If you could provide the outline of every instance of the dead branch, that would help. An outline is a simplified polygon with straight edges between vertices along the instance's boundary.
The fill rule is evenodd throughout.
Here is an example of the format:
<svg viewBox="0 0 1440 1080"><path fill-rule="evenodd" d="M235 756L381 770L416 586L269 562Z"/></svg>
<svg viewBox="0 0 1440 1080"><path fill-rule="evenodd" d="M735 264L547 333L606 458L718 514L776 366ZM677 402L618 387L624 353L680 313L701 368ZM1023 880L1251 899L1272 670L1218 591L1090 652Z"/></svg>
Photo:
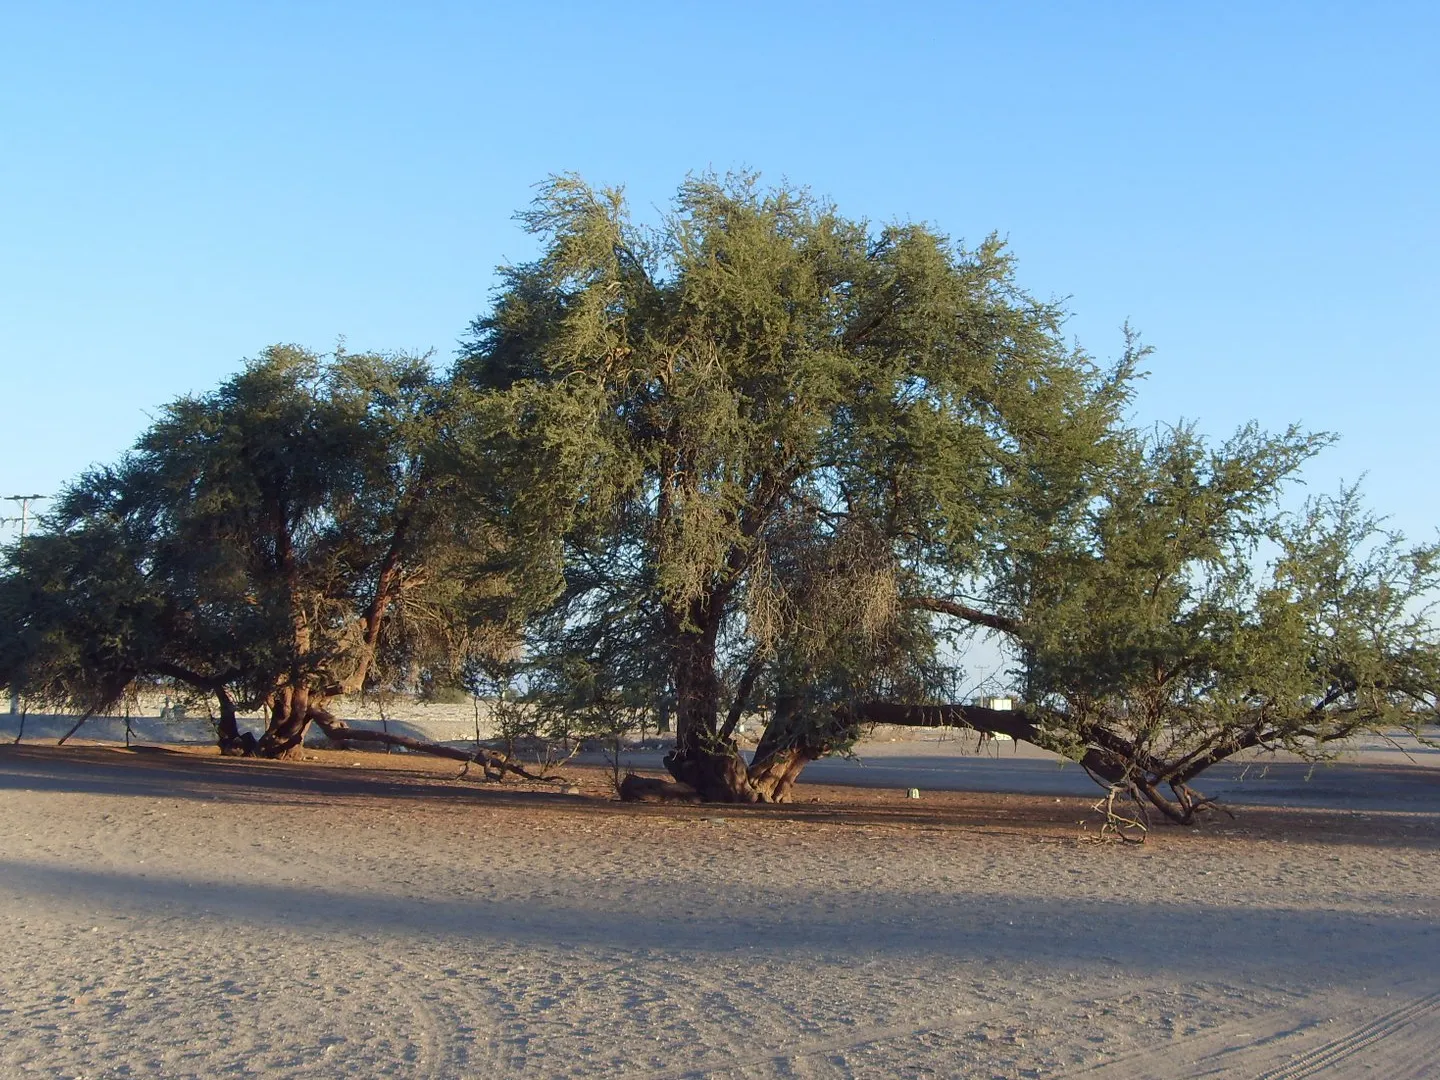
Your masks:
<svg viewBox="0 0 1440 1080"><path fill-rule="evenodd" d="M310 709L309 717L334 741L369 742L463 762L465 766L462 777L472 763L481 763L487 778L498 779L508 773L535 782L562 785L569 785L569 781L559 777L542 777L531 772L502 753L484 748L469 751L407 736L351 727L322 709Z"/></svg>
<svg viewBox="0 0 1440 1080"><path fill-rule="evenodd" d="M1172 784L1172 789L1185 808L1189 817L1193 817L1197 813L1204 811L1212 812L1218 811L1227 815L1231 820L1235 820L1235 814L1227 807L1212 797L1206 796L1192 788L1187 784Z"/></svg>
<svg viewBox="0 0 1440 1080"><path fill-rule="evenodd" d="M57 746L65 744L69 738L73 736L79 729L84 724L92 717L93 713L88 711L58 740Z"/></svg>
<svg viewBox="0 0 1440 1080"><path fill-rule="evenodd" d="M1107 787L1105 795L1092 806L1092 812L1103 814L1104 819L1098 839L1102 841L1113 840L1129 843L1144 843L1149 831L1149 815L1144 803L1140 800L1132 784L1112 784ZM1134 804L1134 813L1125 813L1115 807L1116 799L1122 795Z"/></svg>

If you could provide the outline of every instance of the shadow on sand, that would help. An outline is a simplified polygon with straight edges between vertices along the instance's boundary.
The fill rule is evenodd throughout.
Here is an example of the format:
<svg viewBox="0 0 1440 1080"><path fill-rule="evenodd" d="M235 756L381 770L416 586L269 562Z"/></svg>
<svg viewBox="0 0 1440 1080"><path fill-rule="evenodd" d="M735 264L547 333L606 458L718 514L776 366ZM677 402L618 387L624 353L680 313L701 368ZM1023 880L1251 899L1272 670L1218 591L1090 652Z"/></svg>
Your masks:
<svg viewBox="0 0 1440 1080"><path fill-rule="evenodd" d="M334 754L334 763L280 762L209 757L162 748L0 746L0 789L302 806L359 804L381 800L404 800L463 813L467 807L531 809L573 813L701 819L711 817L775 819L861 827L876 826L928 829L1023 829L1076 837L1083 821L1093 825L1094 788L1083 797L992 793L956 793L927 800L877 800L874 794L849 787L801 783L796 802L780 806L704 806L623 804L607 798L571 795L457 778L458 768L438 761L426 772L350 767L345 753ZM1384 812L1335 809L1238 807L1236 821L1220 817L1193 830L1156 823L1171 839L1205 835L1298 836L1308 841L1395 845L1440 850L1440 793L1431 770L1420 770L1432 796L1421 808ZM1374 766L1377 775L1393 773L1395 766Z"/></svg>
<svg viewBox="0 0 1440 1080"><path fill-rule="evenodd" d="M557 896L551 878L541 876L546 888L531 895L489 898L483 874L469 897L392 895L377 891L347 892L272 882L213 882L185 876L70 867L14 859L0 864L6 892L28 904L83 895L115 912L298 932L386 938L499 940L525 947L617 950L640 954L711 953L745 950L842 959L895 955L935 957L961 962L1019 964L1201 979L1314 967L1319 956L1334 974L1393 976L1440 952L1440 925L1419 915L1228 905L1222 900L1160 904L1075 897L969 894L962 886L943 894L870 889L831 905L834 887L823 883L757 891L754 882L669 882L637 913L633 895L643 882L612 883L558 867L553 873L574 877L567 896Z"/></svg>

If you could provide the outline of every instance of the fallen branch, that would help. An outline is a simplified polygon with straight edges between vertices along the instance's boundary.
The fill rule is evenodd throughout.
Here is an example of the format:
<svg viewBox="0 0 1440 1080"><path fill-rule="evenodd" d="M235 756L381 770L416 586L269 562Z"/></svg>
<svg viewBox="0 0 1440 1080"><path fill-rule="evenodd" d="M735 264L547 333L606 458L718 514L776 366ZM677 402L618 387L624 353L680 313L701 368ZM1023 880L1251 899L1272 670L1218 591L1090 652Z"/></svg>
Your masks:
<svg viewBox="0 0 1440 1080"><path fill-rule="evenodd" d="M94 713L86 712L58 741L57 746L64 745L70 737L74 735L84 723L88 721Z"/></svg>
<svg viewBox="0 0 1440 1080"><path fill-rule="evenodd" d="M470 764L478 763L483 766L487 778L498 779L509 773L534 782L557 784L569 784L564 778L539 776L510 760L505 754L482 748L470 751L393 733L351 727L323 710L312 709L309 717L334 741L369 742L463 762L467 770Z"/></svg>
<svg viewBox="0 0 1440 1080"><path fill-rule="evenodd" d="M1149 818L1144 804L1138 797L1133 785L1121 784L1110 784L1103 797L1092 806L1092 811L1103 815L1105 819L1099 835L1100 840L1115 839L1129 843L1144 843L1149 830L1148 823ZM1129 798L1136 808L1133 815L1123 813L1115 807L1115 800L1122 795Z"/></svg>

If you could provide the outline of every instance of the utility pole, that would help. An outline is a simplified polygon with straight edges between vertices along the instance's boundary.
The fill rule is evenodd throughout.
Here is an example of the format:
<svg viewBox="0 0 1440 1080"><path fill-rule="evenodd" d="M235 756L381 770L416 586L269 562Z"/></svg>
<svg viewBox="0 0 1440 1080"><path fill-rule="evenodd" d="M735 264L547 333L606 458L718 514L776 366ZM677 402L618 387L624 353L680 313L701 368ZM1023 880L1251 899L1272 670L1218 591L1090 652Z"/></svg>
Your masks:
<svg viewBox="0 0 1440 1080"><path fill-rule="evenodd" d="M0 519L0 524L18 524L20 528L20 538L24 539L27 529L30 503L48 498L41 494L30 494L28 495L15 495L4 497L7 501L18 502L20 509L19 517Z"/></svg>
<svg viewBox="0 0 1440 1080"><path fill-rule="evenodd" d="M29 507L32 502L43 500L46 496L36 493L25 495L16 495L5 497L7 501L18 502L20 509L20 514L18 518L8 518L0 519L0 525L8 525L19 524L19 539L24 539L28 527ZM18 714L20 694L18 688L12 687L9 697L9 710L12 716Z"/></svg>

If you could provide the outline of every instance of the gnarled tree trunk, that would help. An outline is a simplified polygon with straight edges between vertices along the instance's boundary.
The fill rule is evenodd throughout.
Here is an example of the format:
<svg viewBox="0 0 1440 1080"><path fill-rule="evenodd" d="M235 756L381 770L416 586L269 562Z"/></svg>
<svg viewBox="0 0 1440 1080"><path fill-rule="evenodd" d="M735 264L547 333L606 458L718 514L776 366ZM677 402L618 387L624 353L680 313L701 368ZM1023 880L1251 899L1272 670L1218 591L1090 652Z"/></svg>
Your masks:
<svg viewBox="0 0 1440 1080"><path fill-rule="evenodd" d="M772 748L763 758L758 751L748 770L748 778L758 797L758 801L777 803L789 802L792 797L794 785L805 766L824 755L824 751L800 744Z"/></svg>
<svg viewBox="0 0 1440 1080"><path fill-rule="evenodd" d="M222 686L217 686L214 690L218 702L220 715L217 730L219 748L223 756L254 756L257 752L258 742L250 732L241 732L239 728L235 703L229 692Z"/></svg>
<svg viewBox="0 0 1440 1080"><path fill-rule="evenodd" d="M265 758L281 758L291 756L300 746L310 722L312 709L323 707L326 699L315 695L305 686L285 685L276 689L270 700L270 718L267 729L257 744L256 753Z"/></svg>
<svg viewBox="0 0 1440 1080"><path fill-rule="evenodd" d="M811 762L827 755L838 745L843 743L854 725L847 717L839 717L818 729L811 719L800 716L800 698L781 695L775 702L775 707L750 763L749 780L766 801L779 803L791 801L794 786L804 768Z"/></svg>
<svg viewBox="0 0 1440 1080"><path fill-rule="evenodd" d="M738 803L764 801L749 780L747 765L730 736L719 729L720 682L715 669L716 638L719 620L708 616L707 607L698 602L683 616L670 617L675 629L674 680L676 692L676 747L665 759L666 768L676 780L691 787L704 801Z"/></svg>

